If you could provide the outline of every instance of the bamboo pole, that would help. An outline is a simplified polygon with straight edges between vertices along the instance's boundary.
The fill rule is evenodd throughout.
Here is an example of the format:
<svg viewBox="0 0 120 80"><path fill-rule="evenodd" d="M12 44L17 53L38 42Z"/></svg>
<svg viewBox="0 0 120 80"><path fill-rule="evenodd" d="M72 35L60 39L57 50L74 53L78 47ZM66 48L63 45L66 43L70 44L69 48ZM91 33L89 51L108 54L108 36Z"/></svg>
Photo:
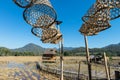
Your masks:
<svg viewBox="0 0 120 80"><path fill-rule="evenodd" d="M105 66L106 76L108 80L110 80L110 78L108 68L107 62L106 53L104 51L104 60Z"/></svg>
<svg viewBox="0 0 120 80"><path fill-rule="evenodd" d="M78 80L81 80L79 78L80 72L81 62L79 61L78 73Z"/></svg>
<svg viewBox="0 0 120 80"><path fill-rule="evenodd" d="M86 48L86 57L88 66L88 70L89 78L88 80L92 80L91 67L90 59L89 52L88 43L87 36L84 35L85 44Z"/></svg>
<svg viewBox="0 0 120 80"><path fill-rule="evenodd" d="M109 69L111 69L110 65L110 61L108 59L108 64L109 64L108 68L109 74L110 80L111 78L111 70Z"/></svg>
<svg viewBox="0 0 120 80"><path fill-rule="evenodd" d="M60 75L60 80L63 80L63 36L59 44L60 57L60 72L61 70ZM58 26L58 30L60 30L59 24L63 23L61 22L63 21L56 21L56 22Z"/></svg>
<svg viewBox="0 0 120 80"><path fill-rule="evenodd" d="M60 46L60 69L61 71L60 80L63 80L63 41L61 39Z"/></svg>

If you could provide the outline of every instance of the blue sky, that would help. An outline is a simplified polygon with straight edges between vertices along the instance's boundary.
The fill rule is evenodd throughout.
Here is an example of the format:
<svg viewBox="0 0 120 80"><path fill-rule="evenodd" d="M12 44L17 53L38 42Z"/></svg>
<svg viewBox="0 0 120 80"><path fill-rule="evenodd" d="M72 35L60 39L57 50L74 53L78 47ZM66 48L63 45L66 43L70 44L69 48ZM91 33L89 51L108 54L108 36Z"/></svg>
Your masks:
<svg viewBox="0 0 120 80"><path fill-rule="evenodd" d="M26 23L23 19L23 13L24 9L19 7L15 4L14 4L13 0L0 0L0 46L2 47L6 47L12 49L21 47L29 43L34 43L41 46L46 48L53 47L58 47L58 43L57 45L49 44L43 44L40 40L40 39L36 37L31 33L31 29L32 27ZM63 34L64 40L64 46L67 47L79 47L83 46L84 48L84 37L78 31L81 26L83 22L81 19L81 18L86 12L89 8L95 1L96 0L51 0L51 2L55 9L57 13L58 19L59 20L63 21L64 22L60 25L62 34ZM103 47L110 44L115 44L120 42L120 18L110 22L112 26L111 28L99 33L98 35L88 37L89 46L90 48L99 47Z"/></svg>

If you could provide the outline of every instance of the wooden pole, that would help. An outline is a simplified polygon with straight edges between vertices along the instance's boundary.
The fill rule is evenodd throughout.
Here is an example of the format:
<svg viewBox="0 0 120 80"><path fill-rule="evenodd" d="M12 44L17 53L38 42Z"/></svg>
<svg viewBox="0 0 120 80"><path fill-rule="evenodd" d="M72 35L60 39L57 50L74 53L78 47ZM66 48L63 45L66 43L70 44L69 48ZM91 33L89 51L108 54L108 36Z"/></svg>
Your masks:
<svg viewBox="0 0 120 80"><path fill-rule="evenodd" d="M60 80L63 80L63 38L62 36L60 43L59 42L60 55L60 72L61 70L60 75ZM60 30L59 24L63 23L61 22L63 21L56 21L56 23L58 26L58 30Z"/></svg>
<svg viewBox="0 0 120 80"><path fill-rule="evenodd" d="M60 43L59 42L60 55L60 80L63 80L63 38L62 36ZM61 22L63 21L56 21L56 23L58 26L58 30L60 30L59 24L63 23Z"/></svg>
<svg viewBox="0 0 120 80"><path fill-rule="evenodd" d="M79 76L80 74L80 72L81 62L79 61L78 73L78 80L80 80Z"/></svg>
<svg viewBox="0 0 120 80"><path fill-rule="evenodd" d="M91 67L90 59L89 52L88 43L87 36L84 35L85 44L86 48L86 57L88 66L88 70L89 78L88 80L92 80Z"/></svg>
<svg viewBox="0 0 120 80"><path fill-rule="evenodd" d="M110 61L108 61L109 67L108 65L109 76L111 80L111 72L110 67L111 69L110 65Z"/></svg>
<svg viewBox="0 0 120 80"><path fill-rule="evenodd" d="M60 45L60 49L61 47L60 52L60 65L61 75L60 80L63 80L63 41L61 39Z"/></svg>
<svg viewBox="0 0 120 80"><path fill-rule="evenodd" d="M110 80L110 78L108 68L107 62L106 53L104 51L104 60L105 66L106 76L108 80Z"/></svg>

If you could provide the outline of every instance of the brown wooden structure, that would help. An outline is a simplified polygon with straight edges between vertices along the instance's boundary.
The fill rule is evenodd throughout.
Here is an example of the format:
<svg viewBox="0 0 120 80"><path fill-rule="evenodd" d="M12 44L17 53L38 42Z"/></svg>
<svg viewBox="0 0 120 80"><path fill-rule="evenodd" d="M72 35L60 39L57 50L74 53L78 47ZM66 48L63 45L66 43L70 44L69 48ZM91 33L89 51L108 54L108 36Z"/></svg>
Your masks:
<svg viewBox="0 0 120 80"><path fill-rule="evenodd" d="M42 56L42 62L56 62L56 57L57 59L56 55L57 51L56 49L46 49L43 55Z"/></svg>

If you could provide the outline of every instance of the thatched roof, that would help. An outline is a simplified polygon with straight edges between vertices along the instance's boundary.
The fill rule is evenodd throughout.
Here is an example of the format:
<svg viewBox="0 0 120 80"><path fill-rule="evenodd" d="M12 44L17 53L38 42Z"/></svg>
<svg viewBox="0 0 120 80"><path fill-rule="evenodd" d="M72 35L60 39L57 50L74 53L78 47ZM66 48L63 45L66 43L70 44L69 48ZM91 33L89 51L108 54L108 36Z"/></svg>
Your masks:
<svg viewBox="0 0 120 80"><path fill-rule="evenodd" d="M45 54L56 54L57 52L57 50L55 49L46 49L44 53Z"/></svg>

